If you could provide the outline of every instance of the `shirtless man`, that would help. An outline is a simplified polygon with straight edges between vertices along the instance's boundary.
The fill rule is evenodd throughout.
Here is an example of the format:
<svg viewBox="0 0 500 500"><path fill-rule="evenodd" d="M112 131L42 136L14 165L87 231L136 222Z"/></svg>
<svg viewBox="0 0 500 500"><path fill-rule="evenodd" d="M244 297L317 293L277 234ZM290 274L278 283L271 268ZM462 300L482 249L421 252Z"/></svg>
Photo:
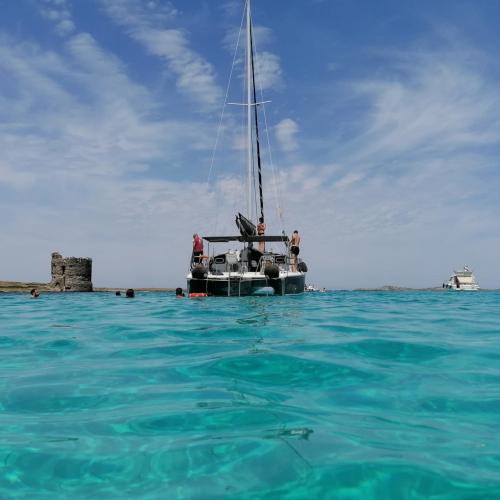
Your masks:
<svg viewBox="0 0 500 500"><path fill-rule="evenodd" d="M292 235L292 237L290 241L290 250L292 259L292 271L296 272L297 270L297 263L298 257L300 250L300 242L301 240L299 234L297 230L295 230Z"/></svg>
<svg viewBox="0 0 500 500"><path fill-rule="evenodd" d="M260 216L259 220L259 224L257 226L257 235L260 236L264 236L265 234L266 229L266 225L264 222L264 218ZM262 254L265 250L265 242L264 241L260 242L259 243L258 249Z"/></svg>

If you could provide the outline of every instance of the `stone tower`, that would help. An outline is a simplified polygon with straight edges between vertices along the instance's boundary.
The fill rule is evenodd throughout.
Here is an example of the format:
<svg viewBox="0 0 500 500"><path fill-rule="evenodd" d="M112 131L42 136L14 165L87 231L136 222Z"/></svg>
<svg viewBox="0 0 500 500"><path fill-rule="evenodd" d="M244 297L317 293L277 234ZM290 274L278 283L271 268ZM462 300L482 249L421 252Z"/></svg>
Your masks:
<svg viewBox="0 0 500 500"><path fill-rule="evenodd" d="M63 291L89 292L93 291L92 278L92 258L62 257L58 252L52 253L51 268L51 275L52 277L50 285L54 290Z"/></svg>

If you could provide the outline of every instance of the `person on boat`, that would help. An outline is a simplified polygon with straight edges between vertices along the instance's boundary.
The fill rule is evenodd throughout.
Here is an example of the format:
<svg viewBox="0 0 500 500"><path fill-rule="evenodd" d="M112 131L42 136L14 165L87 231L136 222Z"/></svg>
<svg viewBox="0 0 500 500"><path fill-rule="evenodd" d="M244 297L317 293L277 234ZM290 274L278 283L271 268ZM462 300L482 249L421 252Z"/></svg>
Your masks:
<svg viewBox="0 0 500 500"><path fill-rule="evenodd" d="M259 219L259 223L257 226L257 235L260 236L264 236L265 234L266 229L266 225L264 222L264 217L260 217ZM261 253L264 253L265 249L265 241L260 241L259 244L258 248Z"/></svg>
<svg viewBox="0 0 500 500"><path fill-rule="evenodd" d="M32 289L30 293L32 298L38 298L40 294L38 290L35 288L33 289Z"/></svg>
<svg viewBox="0 0 500 500"><path fill-rule="evenodd" d="M183 288L178 287L177 289L176 287L176 298L181 298L185 297L185 295L182 289Z"/></svg>
<svg viewBox="0 0 500 500"><path fill-rule="evenodd" d="M298 257L300 250L300 242L301 240L299 234L297 230L294 230L292 237L290 241L290 249L292 260L292 271L296 272L297 270L297 265Z"/></svg>
<svg viewBox="0 0 500 500"><path fill-rule="evenodd" d="M203 254L203 240L197 233L193 234L193 263L198 263L199 265L202 261L201 257Z"/></svg>

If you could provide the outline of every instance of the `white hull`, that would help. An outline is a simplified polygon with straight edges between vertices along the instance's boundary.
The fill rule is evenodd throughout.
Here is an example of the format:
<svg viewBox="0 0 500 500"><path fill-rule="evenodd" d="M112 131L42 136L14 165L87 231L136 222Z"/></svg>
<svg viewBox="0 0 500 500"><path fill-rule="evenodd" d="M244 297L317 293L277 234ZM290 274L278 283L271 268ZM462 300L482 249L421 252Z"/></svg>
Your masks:
<svg viewBox="0 0 500 500"><path fill-rule="evenodd" d="M478 285L474 285L476 286L462 286L459 288L458 288L455 286L444 286L449 290L454 290L457 292L478 292L480 289Z"/></svg>
<svg viewBox="0 0 500 500"><path fill-rule="evenodd" d="M203 278L194 278L190 272L187 277L188 289L188 293L203 293L208 295L223 296L278 295L298 294L304 291L305 273L301 272L281 271L276 278L269 278L264 273L258 272L245 272L241 273L235 272L228 272L215 274L210 272Z"/></svg>
<svg viewBox="0 0 500 500"><path fill-rule="evenodd" d="M480 288L477 284L473 285L462 285L458 287L454 285L446 284L445 283L444 288L451 290L458 291L478 291L481 289Z"/></svg>

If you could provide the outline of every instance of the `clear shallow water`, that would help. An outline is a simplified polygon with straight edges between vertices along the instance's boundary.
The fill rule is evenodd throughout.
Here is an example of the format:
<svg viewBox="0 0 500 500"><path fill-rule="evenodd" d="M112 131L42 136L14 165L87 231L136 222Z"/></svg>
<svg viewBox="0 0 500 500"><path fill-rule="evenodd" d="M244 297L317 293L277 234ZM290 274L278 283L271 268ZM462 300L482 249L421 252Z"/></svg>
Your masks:
<svg viewBox="0 0 500 500"><path fill-rule="evenodd" d="M0 293L0 498L224 498L432 498L443 499L500 498L500 293L364 292L338 292L291 297L178 300L170 294L144 293L131 300L111 294L45 294L35 301L24 295Z"/></svg>

